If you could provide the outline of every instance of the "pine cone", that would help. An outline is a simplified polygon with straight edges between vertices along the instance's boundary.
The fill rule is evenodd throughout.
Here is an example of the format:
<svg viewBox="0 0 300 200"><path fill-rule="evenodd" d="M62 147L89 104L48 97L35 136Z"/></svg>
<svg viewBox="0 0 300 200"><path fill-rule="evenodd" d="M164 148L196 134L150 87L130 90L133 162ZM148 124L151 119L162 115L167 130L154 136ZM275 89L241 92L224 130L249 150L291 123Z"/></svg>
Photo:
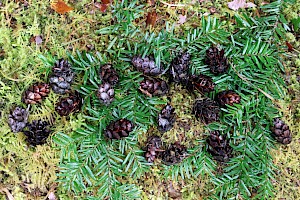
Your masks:
<svg viewBox="0 0 300 200"><path fill-rule="evenodd" d="M121 139L121 137L127 137L132 130L133 130L134 126L132 122L126 119L121 119L110 123L107 127L105 131L104 131L106 136L111 139Z"/></svg>
<svg viewBox="0 0 300 200"><path fill-rule="evenodd" d="M48 84L42 83L37 83L31 86L23 93L22 97L22 101L27 104L33 104L40 103L44 97L46 97L50 91L49 86Z"/></svg>
<svg viewBox="0 0 300 200"><path fill-rule="evenodd" d="M231 106L233 106L234 102L235 104L239 104L240 102L240 96L238 94L231 90L224 90L226 91L219 92L216 96L215 100L219 103L219 105L223 107L227 104Z"/></svg>
<svg viewBox="0 0 300 200"><path fill-rule="evenodd" d="M98 89L97 95L99 99L103 104L107 106L108 105L114 100L114 90L110 84L108 83L103 83L105 84L101 84Z"/></svg>
<svg viewBox="0 0 300 200"><path fill-rule="evenodd" d="M141 72L145 75L154 76L160 75L162 72L162 70L157 66L156 65L153 57L147 57L143 58L140 56L134 56L131 61L133 65L137 70L137 71Z"/></svg>
<svg viewBox="0 0 300 200"><path fill-rule="evenodd" d="M58 94L64 94L69 92L70 88L74 78L74 74L71 69L71 65L68 62L68 61L62 58L57 61L56 62L52 69L52 74L50 78L50 83L54 92Z"/></svg>
<svg viewBox="0 0 300 200"><path fill-rule="evenodd" d="M285 124L281 119L277 118L275 118L274 121L274 127L271 128L273 137L279 142L283 144L290 144L292 140L292 135L288 125Z"/></svg>
<svg viewBox="0 0 300 200"><path fill-rule="evenodd" d="M210 135L207 140L208 145L208 152L213 156L215 160L222 162L227 162L232 156L231 154L233 149L232 148L229 144L228 140L226 140L226 135L220 135L219 131L212 131L210 134Z"/></svg>
<svg viewBox="0 0 300 200"><path fill-rule="evenodd" d="M44 144L46 141L51 132L48 128L48 124L49 125L46 121L37 120L39 121L35 120L31 123L27 124L28 129L24 131L25 136L27 136L26 140L30 145L35 146Z"/></svg>
<svg viewBox="0 0 300 200"><path fill-rule="evenodd" d="M195 92L193 91L196 90L203 94L206 93L213 91L215 86L214 82L213 82L211 77L204 75L201 74L197 75L193 75L189 76L189 78L186 85L187 89L191 92Z"/></svg>
<svg viewBox="0 0 300 200"><path fill-rule="evenodd" d="M104 64L106 65L102 65L100 69L100 73L99 74L101 79L103 83L109 83L111 85L116 85L118 83L119 79L118 75L116 71L112 66L111 64Z"/></svg>
<svg viewBox="0 0 300 200"><path fill-rule="evenodd" d="M206 52L206 59L205 61L206 63L209 67L212 73L217 75L223 73L224 73L228 70L229 66L227 59L224 55L225 53L223 48L220 52L217 47L210 47Z"/></svg>
<svg viewBox="0 0 300 200"><path fill-rule="evenodd" d="M193 113L195 114L196 118L201 120L204 124L208 124L219 120L219 115L220 109L217 103L214 101L208 98L204 98L206 99L198 100L196 101L193 108Z"/></svg>
<svg viewBox="0 0 300 200"><path fill-rule="evenodd" d="M145 157L148 162L152 163L158 156L158 154L163 150L159 149L162 147L162 142L160 138L161 137L156 136L152 136L147 139L147 141Z"/></svg>
<svg viewBox="0 0 300 200"><path fill-rule="evenodd" d="M185 52L186 53L182 53L177 56L172 60L171 65L170 73L172 78L174 82L178 83L180 82L185 83L187 80L189 75L189 71L190 55L189 53Z"/></svg>
<svg viewBox="0 0 300 200"><path fill-rule="evenodd" d="M70 94L69 97L61 98L59 102L56 105L55 109L59 114L61 116L67 116L71 113L76 111L79 110L82 104L82 100L79 95L79 94L75 93L77 94Z"/></svg>
<svg viewBox="0 0 300 200"><path fill-rule="evenodd" d="M158 130L163 133L169 131L173 126L176 120L176 113L174 111L176 110L170 105L166 105L161 111L158 116Z"/></svg>
<svg viewBox="0 0 300 200"><path fill-rule="evenodd" d="M162 157L162 161L167 165L173 165L177 163L180 163L187 155L187 150L185 146L179 144L179 142L175 142L174 144L170 145L168 149L164 151Z"/></svg>
<svg viewBox="0 0 300 200"><path fill-rule="evenodd" d="M8 123L11 129L14 133L20 132L25 128L28 118L29 113L28 110L24 109L20 107L16 107L12 112L11 110L11 114L10 114L8 119Z"/></svg>
<svg viewBox="0 0 300 200"><path fill-rule="evenodd" d="M162 96L168 93L169 89L169 88L167 84L164 80L157 78L155 78L145 77L143 81L140 82L140 88L139 88L142 93L150 97L155 96Z"/></svg>

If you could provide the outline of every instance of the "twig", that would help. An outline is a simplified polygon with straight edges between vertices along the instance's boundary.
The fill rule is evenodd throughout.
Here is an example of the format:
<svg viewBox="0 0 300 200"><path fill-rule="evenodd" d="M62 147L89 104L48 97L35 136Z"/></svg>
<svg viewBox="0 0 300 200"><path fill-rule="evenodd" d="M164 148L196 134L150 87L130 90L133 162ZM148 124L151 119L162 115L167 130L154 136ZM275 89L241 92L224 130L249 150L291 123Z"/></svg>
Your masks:
<svg viewBox="0 0 300 200"><path fill-rule="evenodd" d="M172 4L162 1L160 1L161 3L167 5L167 6L176 7L182 7L187 5L184 4Z"/></svg>
<svg viewBox="0 0 300 200"><path fill-rule="evenodd" d="M293 51L297 52L299 55L300 51L298 50L293 48Z"/></svg>
<svg viewBox="0 0 300 200"><path fill-rule="evenodd" d="M22 79L16 79L9 77L0 70L0 74L5 78L12 81L18 82L22 82L28 79L28 76ZM34 79L35 80L40 80L35 78ZM30 78L31 79L32 79L34 78ZM30 77L32 77L31 75Z"/></svg>
<svg viewBox="0 0 300 200"><path fill-rule="evenodd" d="M14 198L7 188L0 188L0 192L2 193L3 191L6 195L8 200L16 200Z"/></svg>

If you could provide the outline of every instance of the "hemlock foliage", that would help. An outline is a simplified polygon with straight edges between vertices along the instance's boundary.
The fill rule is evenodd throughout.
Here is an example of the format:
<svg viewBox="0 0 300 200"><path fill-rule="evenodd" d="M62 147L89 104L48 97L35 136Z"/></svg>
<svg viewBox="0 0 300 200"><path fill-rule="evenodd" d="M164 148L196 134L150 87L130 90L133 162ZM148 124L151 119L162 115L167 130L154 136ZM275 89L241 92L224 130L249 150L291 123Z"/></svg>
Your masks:
<svg viewBox="0 0 300 200"><path fill-rule="evenodd" d="M215 173L217 165L206 151L205 141L199 141L199 145L189 150L189 157L179 164L174 166L160 166L162 178L175 180L180 179L198 179L205 175L210 176L215 188L212 192L211 199L235 199L242 198L269 199L273 194L272 182L275 168L269 151L273 147L273 140L270 136L270 128L273 118L279 116L276 106L276 99L280 99L284 94L283 81L279 74L284 70L280 60L282 53L277 44L287 28L284 17L279 13L284 3L279 0L261 7L266 16L259 17L251 17L244 13L235 15L236 24L234 32L228 32L221 21L209 17L201 19L201 27L191 30L186 33L175 34L175 27L166 23L166 29L157 33L145 32L134 26L133 21L143 15L142 6L136 6L136 1L122 1L122 3L115 3L112 9L114 24L97 31L100 37L106 37L108 41L106 51L93 54L78 51L76 55L69 55L69 59L78 75L77 84L77 90L84 98L83 112L87 121L85 125L70 135L60 132L54 136L53 140L61 150L59 181L63 187L77 194L85 192L89 199L139 199L141 192L138 185L132 184L130 180L142 179L146 172L151 173L151 165L145 159L138 140L139 135L147 131L156 121L159 106L166 104L166 100L159 98L149 98L142 94L138 90L141 74L133 69L130 62L132 56L138 54L143 56L153 55L157 63L167 71L169 63L179 51L184 50L189 52L192 57L191 71L195 74L201 73L212 76L216 85L216 92L209 94L212 99L217 91L232 89L238 92L242 98L241 104L227 107L222 109L223 113L221 122L211 124L206 127L207 131L220 130L230 138L235 155L223 168L223 174ZM108 107L101 104L96 95L98 86L101 82L98 75L100 65L111 62L120 75L120 82L115 88L116 98ZM224 48L231 65L229 72L219 76L213 76L204 63L205 51L212 45L219 45ZM103 131L110 121L126 117L137 125L130 136L119 141L109 141L103 135ZM50 56L46 58L42 56L46 65L51 66L55 59Z"/></svg>

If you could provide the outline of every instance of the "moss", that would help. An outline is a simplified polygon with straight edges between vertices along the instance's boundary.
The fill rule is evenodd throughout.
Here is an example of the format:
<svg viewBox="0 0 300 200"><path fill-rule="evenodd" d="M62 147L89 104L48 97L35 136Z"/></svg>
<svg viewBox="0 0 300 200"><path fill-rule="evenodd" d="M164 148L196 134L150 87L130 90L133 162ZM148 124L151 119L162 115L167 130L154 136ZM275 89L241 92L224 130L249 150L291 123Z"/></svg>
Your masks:
<svg viewBox="0 0 300 200"><path fill-rule="evenodd" d="M291 33L289 31L287 34L286 32L286 37L287 41L291 42L295 42L296 40L295 36Z"/></svg>
<svg viewBox="0 0 300 200"><path fill-rule="evenodd" d="M292 143L286 146L278 145L276 150L272 152L274 159L274 163L278 168L275 178L274 183L275 188L277 192L274 199L299 199L299 191L300 183L299 185L300 175L300 161L299 157L300 141L300 86L299 78L300 74L299 66L300 68L300 60L293 56L291 59L286 58L286 73L291 75L288 81L288 90L289 92L282 107L282 111L284 119L287 123L292 131L292 135L293 139ZM300 43L299 39L298 41L291 41L295 44Z"/></svg>
<svg viewBox="0 0 300 200"><path fill-rule="evenodd" d="M291 20L299 17L300 9L300 5L299 1L296 1L296 3L292 3L287 6L286 7L283 11L283 12L285 15L288 21L292 21Z"/></svg>
<svg viewBox="0 0 300 200"><path fill-rule="evenodd" d="M300 59L296 59L295 63L296 67L300 68Z"/></svg>

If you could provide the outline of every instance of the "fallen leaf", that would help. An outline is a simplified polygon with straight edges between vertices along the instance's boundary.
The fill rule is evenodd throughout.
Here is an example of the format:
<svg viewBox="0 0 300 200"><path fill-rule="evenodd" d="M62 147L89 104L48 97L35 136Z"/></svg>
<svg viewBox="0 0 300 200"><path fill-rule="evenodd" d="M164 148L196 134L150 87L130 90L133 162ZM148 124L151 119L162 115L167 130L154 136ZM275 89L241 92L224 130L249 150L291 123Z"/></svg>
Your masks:
<svg viewBox="0 0 300 200"><path fill-rule="evenodd" d="M210 7L209 10L211 14L213 14L217 12L217 9L214 7Z"/></svg>
<svg viewBox="0 0 300 200"><path fill-rule="evenodd" d="M88 51L90 51L94 50L94 45L90 44L87 44L86 47Z"/></svg>
<svg viewBox="0 0 300 200"><path fill-rule="evenodd" d="M48 199L51 200L57 200L56 196L55 196L54 192L50 192L48 196Z"/></svg>
<svg viewBox="0 0 300 200"><path fill-rule="evenodd" d="M0 59L3 59L5 54L5 51L2 49L0 49Z"/></svg>
<svg viewBox="0 0 300 200"><path fill-rule="evenodd" d="M32 43L36 43L36 45L41 45L43 41L42 38L42 36L40 35L36 35L38 36L33 36L30 38L30 42Z"/></svg>
<svg viewBox="0 0 300 200"><path fill-rule="evenodd" d="M180 25L186 22L187 16L185 15L179 15L179 19L177 23L178 24Z"/></svg>
<svg viewBox="0 0 300 200"><path fill-rule="evenodd" d="M170 181L168 186L167 189L168 193L171 198L176 199L181 197L181 193L179 189L180 188L177 188L175 189L172 182Z"/></svg>
<svg viewBox="0 0 300 200"><path fill-rule="evenodd" d="M99 9L100 11L104 13L104 11L105 13L110 4L110 1L103 1L102 3L98 3L98 2L95 3L95 7ZM104 2L106 3L103 3Z"/></svg>
<svg viewBox="0 0 300 200"><path fill-rule="evenodd" d="M157 14L154 10L153 12L149 12L147 16L146 23L147 26L150 25L154 27L156 23L157 15Z"/></svg>
<svg viewBox="0 0 300 200"><path fill-rule="evenodd" d="M253 3L252 2L246 3L246 0L233 0L232 2L228 2L228 7L233 10L237 10L241 8L246 8L255 7L257 6Z"/></svg>
<svg viewBox="0 0 300 200"><path fill-rule="evenodd" d="M64 1L60 0L57 0L51 3L51 8L56 11L56 12L60 14L64 14L73 10L73 8L68 6Z"/></svg>
<svg viewBox="0 0 300 200"><path fill-rule="evenodd" d="M104 13L104 11L105 13L108 7L108 4L102 4L100 8L100 11Z"/></svg>
<svg viewBox="0 0 300 200"><path fill-rule="evenodd" d="M290 52L294 50L293 46L287 41L286 40L286 45L288 48L289 53Z"/></svg>
<svg viewBox="0 0 300 200"><path fill-rule="evenodd" d="M110 4L111 2L111 0L102 0L102 4Z"/></svg>

